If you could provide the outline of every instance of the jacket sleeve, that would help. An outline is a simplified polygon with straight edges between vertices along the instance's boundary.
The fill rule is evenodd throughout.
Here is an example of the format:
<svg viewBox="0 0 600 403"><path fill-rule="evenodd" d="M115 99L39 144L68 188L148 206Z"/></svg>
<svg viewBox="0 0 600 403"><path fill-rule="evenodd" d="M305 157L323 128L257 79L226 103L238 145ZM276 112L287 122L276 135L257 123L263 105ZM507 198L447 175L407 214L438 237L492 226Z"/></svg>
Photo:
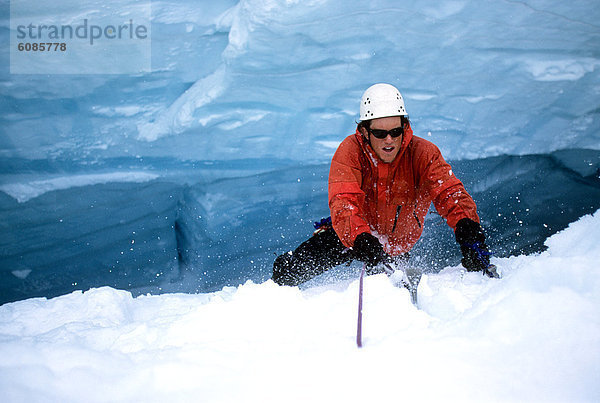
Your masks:
<svg viewBox="0 0 600 403"><path fill-rule="evenodd" d="M443 158L438 148L431 143L426 157L421 160L426 162L424 166L423 184L426 188L438 213L444 218L449 226L454 229L458 221L463 218L468 218L479 223L479 219L475 202L465 189L463 184L454 174L451 167Z"/></svg>
<svg viewBox="0 0 600 403"><path fill-rule="evenodd" d="M364 232L372 232L365 218L365 194L361 187L363 175L359 159L360 147L351 136L344 140L337 150L333 157L330 169L329 178L328 196L333 228L344 245L352 248L356 236Z"/></svg>

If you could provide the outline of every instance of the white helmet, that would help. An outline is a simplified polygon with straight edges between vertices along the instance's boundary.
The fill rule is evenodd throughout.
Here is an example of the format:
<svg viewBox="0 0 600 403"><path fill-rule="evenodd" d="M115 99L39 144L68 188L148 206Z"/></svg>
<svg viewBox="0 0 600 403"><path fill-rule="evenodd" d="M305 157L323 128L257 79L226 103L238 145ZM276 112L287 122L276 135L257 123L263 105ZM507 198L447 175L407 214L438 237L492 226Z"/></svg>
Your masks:
<svg viewBox="0 0 600 403"><path fill-rule="evenodd" d="M389 84L380 83L371 86L362 95L360 107L360 121L370 120L383 117L396 116L407 116L402 96L398 89Z"/></svg>

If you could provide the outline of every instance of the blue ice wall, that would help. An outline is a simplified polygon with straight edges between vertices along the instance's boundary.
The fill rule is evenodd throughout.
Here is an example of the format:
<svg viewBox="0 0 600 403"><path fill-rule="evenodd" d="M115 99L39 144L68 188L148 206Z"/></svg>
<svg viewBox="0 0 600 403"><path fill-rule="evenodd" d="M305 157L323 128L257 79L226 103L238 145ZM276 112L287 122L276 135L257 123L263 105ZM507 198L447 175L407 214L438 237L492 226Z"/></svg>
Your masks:
<svg viewBox="0 0 600 403"><path fill-rule="evenodd" d="M249 279L258 282L270 278L272 263L276 255L292 249L312 235L313 222L329 215L327 204L327 186L328 164L287 166L283 163L276 169L257 173L258 162L237 165L236 170L228 163L231 177L216 179L210 177L227 171L217 164L178 165L177 174L170 178L158 178L142 182L99 183L51 191L20 203L0 192L0 213L3 219L0 225L0 303L35 296L54 296L75 290L104 285L131 290L136 294L148 292L207 292L242 283ZM542 251L544 240L579 217L600 209L600 152L587 150L564 150L545 155L503 156L453 162L453 169L477 202L480 216L488 234L490 246L497 256ZM442 219L432 210L426 219L424 235L412 252L413 262L429 272L460 263L460 256L452 232ZM180 181L184 177L208 178L193 184ZM120 160L119 164L129 166L132 173L137 163ZM163 159L159 166L169 165Z"/></svg>
<svg viewBox="0 0 600 403"><path fill-rule="evenodd" d="M470 0L378 1L316 0L306 1L270 0L152 2L152 72L135 75L9 75L8 70L8 3L2 6L0 53L0 157L7 158L86 160L91 163L109 157L167 157L190 160L224 160L261 157L326 162L342 138L353 130L361 92L375 82L391 82L403 92L416 132L438 144L450 160L509 154L545 153L564 148L600 148L600 25L600 8L595 0L578 1L538 0L507 2ZM136 4L134 0L122 0L124 11ZM91 3L90 12L103 13Z"/></svg>

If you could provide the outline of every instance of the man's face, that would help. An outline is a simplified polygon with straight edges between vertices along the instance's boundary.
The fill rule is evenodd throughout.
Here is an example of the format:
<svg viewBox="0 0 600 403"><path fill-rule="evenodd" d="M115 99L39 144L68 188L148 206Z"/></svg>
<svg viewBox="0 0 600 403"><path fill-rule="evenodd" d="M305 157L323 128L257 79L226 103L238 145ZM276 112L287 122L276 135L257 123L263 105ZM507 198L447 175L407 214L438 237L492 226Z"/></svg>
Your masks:
<svg viewBox="0 0 600 403"><path fill-rule="evenodd" d="M372 135L368 135L367 133L362 133L369 136L371 145L377 156L386 163L391 163L395 158L400 150L401 142L402 144L403 135L396 137L395 138L388 134L384 139L379 139ZM390 130L402 126L402 122L401 117L397 116L388 117L373 119L370 125L370 129Z"/></svg>

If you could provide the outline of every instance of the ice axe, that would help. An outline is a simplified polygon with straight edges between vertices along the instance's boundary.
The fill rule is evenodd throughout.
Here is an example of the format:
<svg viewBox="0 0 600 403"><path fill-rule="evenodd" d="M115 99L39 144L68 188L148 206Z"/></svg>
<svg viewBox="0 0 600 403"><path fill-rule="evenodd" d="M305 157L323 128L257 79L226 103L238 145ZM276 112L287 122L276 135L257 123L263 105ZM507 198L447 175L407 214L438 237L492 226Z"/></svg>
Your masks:
<svg viewBox="0 0 600 403"><path fill-rule="evenodd" d="M417 269L418 268L407 267L404 272L406 280L403 278L403 284L409 291L413 305L417 306L417 290L422 274L421 270ZM360 349L362 346L362 314L363 300L364 278L366 270L366 263L363 263L360 275L359 282L358 318L357 323L357 334L356 339L357 345ZM393 267L387 263L384 263L384 268L387 275L390 276L396 271Z"/></svg>
<svg viewBox="0 0 600 403"><path fill-rule="evenodd" d="M363 264L360 275L359 284L359 291L358 310L357 331L356 340L358 348L362 348L362 316L363 294L363 288L364 276L366 269L366 263Z"/></svg>

